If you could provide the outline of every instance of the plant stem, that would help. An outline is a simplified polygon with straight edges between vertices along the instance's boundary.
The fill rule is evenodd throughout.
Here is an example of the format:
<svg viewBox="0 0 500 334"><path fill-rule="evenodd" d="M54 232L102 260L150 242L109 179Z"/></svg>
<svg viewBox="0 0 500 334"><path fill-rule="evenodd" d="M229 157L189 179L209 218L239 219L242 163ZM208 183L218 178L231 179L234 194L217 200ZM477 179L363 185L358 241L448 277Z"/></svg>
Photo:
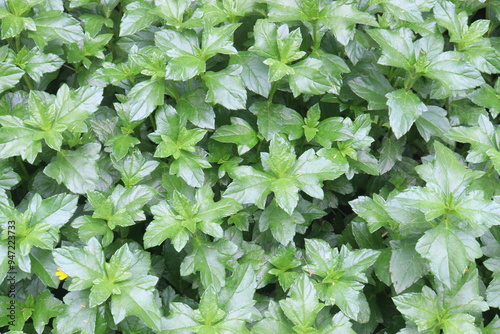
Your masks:
<svg viewBox="0 0 500 334"><path fill-rule="evenodd" d="M313 28L313 42L314 46L313 47L314 49L318 49L320 45L321 41L319 34L318 23L316 20L312 22Z"/></svg>
<svg viewBox="0 0 500 334"><path fill-rule="evenodd" d="M27 180L31 179L30 178L30 175L27 170L25 164L24 166L24 162L20 156L18 156L17 158L16 156L17 164L21 169L21 174L22 179Z"/></svg>
<svg viewBox="0 0 500 334"><path fill-rule="evenodd" d="M20 37L18 36L16 36L15 39L16 49L16 53L20 51L21 49Z"/></svg>
<svg viewBox="0 0 500 334"><path fill-rule="evenodd" d="M149 117L153 130L157 131L156 130L156 124L154 118L152 114L150 114Z"/></svg>
<svg viewBox="0 0 500 334"><path fill-rule="evenodd" d="M24 82L25 82L27 86L30 91L33 90L34 90L34 88L30 80L27 75L26 73L25 75L23 75Z"/></svg>
<svg viewBox="0 0 500 334"><path fill-rule="evenodd" d="M169 95L174 98L174 100L177 102L179 100L180 96L178 91L177 88L173 82L169 81L165 87L168 95Z"/></svg>
<svg viewBox="0 0 500 334"><path fill-rule="evenodd" d="M278 83L276 80L274 83L273 81L271 88L268 99L268 103L271 104L273 99L273 97L278 87Z"/></svg>
<svg viewBox="0 0 500 334"><path fill-rule="evenodd" d="M405 79L404 86L405 90L410 90L413 86L416 80L419 76L420 75L416 74L412 69L412 73L411 71L410 76Z"/></svg>
<svg viewBox="0 0 500 334"><path fill-rule="evenodd" d="M71 70L76 72L75 68L72 67L66 64L63 64L62 66L67 68Z"/></svg>

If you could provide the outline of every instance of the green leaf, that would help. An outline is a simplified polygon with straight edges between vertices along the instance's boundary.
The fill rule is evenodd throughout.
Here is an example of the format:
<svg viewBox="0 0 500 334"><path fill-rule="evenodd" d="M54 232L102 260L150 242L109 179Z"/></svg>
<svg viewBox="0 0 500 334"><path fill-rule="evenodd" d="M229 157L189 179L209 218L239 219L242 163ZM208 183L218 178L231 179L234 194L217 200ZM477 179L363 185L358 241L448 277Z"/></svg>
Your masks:
<svg viewBox="0 0 500 334"><path fill-rule="evenodd" d="M229 186L223 196L232 198L243 204L252 203L263 209L265 199L270 191L274 192L278 205L291 216L298 202L298 190L302 190L312 197L322 199L324 194L320 186L321 181L335 179L345 172L346 166L342 163L336 163L322 157L318 157L312 149L305 152L297 159L291 150L289 142L277 134L271 141L270 154L262 153L261 155L266 173L261 172L247 166L235 168L235 180Z"/></svg>
<svg viewBox="0 0 500 334"><path fill-rule="evenodd" d="M483 38L482 36L488 32L490 22L487 20L476 20L468 27L468 20L466 11L457 11L454 3L447 1L442 1L434 7L434 13L437 23L448 30L450 37L450 41L456 43L459 51L463 51L474 64L473 58L482 58L481 62L485 62L488 53L495 54L495 51L489 47L489 40ZM491 73L487 64L486 68L479 69L485 72ZM489 64L495 73L497 70L494 65ZM476 56L473 55L477 52ZM478 68L483 66L479 65Z"/></svg>
<svg viewBox="0 0 500 334"><path fill-rule="evenodd" d="M206 72L203 79L208 89L208 92L206 98L206 102L213 104L219 104L231 110L241 109L245 109L245 106L247 97L246 90L242 83L240 76L242 72L242 67L236 65L232 65L221 71L217 72Z"/></svg>
<svg viewBox="0 0 500 334"><path fill-rule="evenodd" d="M171 313L166 319L164 323L164 329L170 331L188 331L193 329L197 327L198 323L194 318L193 310L187 305L183 303L178 302L174 302L170 304L170 309Z"/></svg>
<svg viewBox="0 0 500 334"><path fill-rule="evenodd" d="M296 280L300 273L292 270L303 263L297 259L297 251L295 247L290 244L286 247L280 247L276 252L268 261L275 267L268 272L271 274L277 276L280 285L286 292Z"/></svg>
<svg viewBox="0 0 500 334"><path fill-rule="evenodd" d="M163 18L169 25L173 25L177 27L177 28L181 26L183 22L183 16L185 12L188 8L190 3L186 0L179 0L175 1L156 1L156 8L152 11L157 15Z"/></svg>
<svg viewBox="0 0 500 334"><path fill-rule="evenodd" d="M157 106L165 104L164 103L165 86L163 78L159 80L150 80L144 81L134 86L128 93L130 113L129 121L138 121L147 118L154 110Z"/></svg>
<svg viewBox="0 0 500 334"><path fill-rule="evenodd" d="M498 37L499 1L409 0L123 0L0 0L0 198L0 262L1 296L0 326L2 332L84 334L134 333L211 334L345 334L381 332L408 334L498 333L500 320L494 316L500 294L500 131L497 117L500 112L500 41Z"/></svg>
<svg viewBox="0 0 500 334"><path fill-rule="evenodd" d="M380 174L383 174L388 171L392 169L397 161L402 161L402 155L404 148L402 141L397 141L392 138L386 138L383 142L380 151L380 155L379 164Z"/></svg>
<svg viewBox="0 0 500 334"><path fill-rule="evenodd" d="M60 184L64 184L72 192L81 194L96 188L99 181L99 176L96 162L99 158L99 154L101 150L101 145L94 143L89 143L73 151L65 150L58 151L56 158L45 167L44 172L46 175L54 179Z"/></svg>
<svg viewBox="0 0 500 334"><path fill-rule="evenodd" d="M51 318L57 317L65 308L62 302L58 299L53 296L49 290L45 290L36 297L34 310L33 311L32 317L35 329L38 333L42 333L44 329L49 322Z"/></svg>
<svg viewBox="0 0 500 334"><path fill-rule="evenodd" d="M296 97L301 94L309 94L320 95L331 91L333 92L330 82L321 70L323 64L320 60L313 58L309 58L292 65L293 73L290 73L289 78L289 84L295 98Z"/></svg>
<svg viewBox="0 0 500 334"><path fill-rule="evenodd" d="M178 101L176 107L177 110L180 115L186 115L187 119L192 123L200 128L213 129L215 128L215 114L213 108L209 104L205 102L206 95L205 91L201 90L196 90L185 93Z"/></svg>
<svg viewBox="0 0 500 334"><path fill-rule="evenodd" d="M124 36L131 35L141 30L146 28L156 21L157 17L149 12L155 7L146 1L137 1L129 3L126 7L126 11L121 19L119 36Z"/></svg>
<svg viewBox="0 0 500 334"><path fill-rule="evenodd" d="M176 57L169 61L166 68L166 74L164 78L179 81L184 81L192 78L199 74L205 72L206 68L205 62L201 59L195 56L189 55L185 55Z"/></svg>
<svg viewBox="0 0 500 334"><path fill-rule="evenodd" d="M102 98L102 89L96 87L84 86L71 93L67 85L63 85L59 90L55 98L47 94L30 92L28 105L30 117L23 120L10 116L3 116L0 120L4 127L0 131L0 143L4 144L3 149L6 156L20 155L32 163L40 151L42 138L53 149L60 150L63 139L61 133L67 129L73 132L87 132L87 126L83 121L95 111ZM23 144L27 149L23 150L15 144ZM1 139L3 135L7 135L5 139Z"/></svg>
<svg viewBox="0 0 500 334"><path fill-rule="evenodd" d="M152 212L155 216L155 220L148 225L144 238L145 247L147 248L158 245L168 238L171 238L174 246L178 251L184 247L187 242L189 237L188 230L182 226L182 223L177 220L174 213L169 205L165 202L161 202L151 208Z"/></svg>
<svg viewBox="0 0 500 334"><path fill-rule="evenodd" d="M411 126L415 121L423 112L427 111L427 107L420 100L412 91L408 91L404 89L401 89L387 94L387 104L389 108L389 119L391 126L396 138L399 138L407 132L408 132Z"/></svg>
<svg viewBox="0 0 500 334"><path fill-rule="evenodd" d="M264 64L269 66L269 76L268 81L271 82L277 81L283 78L283 77L294 73L294 69L289 66L278 60L272 59L267 59L263 61Z"/></svg>
<svg viewBox="0 0 500 334"><path fill-rule="evenodd" d="M138 317L149 327L156 331L160 330L162 321L161 314L159 307L153 292L150 288L146 289L140 286L137 287L132 285L124 289L120 289L121 293L112 297L111 306L111 311L113 314L115 322L117 323L121 321L125 315L129 316L133 315ZM134 284L141 283L140 280Z"/></svg>
<svg viewBox="0 0 500 334"><path fill-rule="evenodd" d="M16 66L12 64L1 62L0 65L0 75L2 78L0 85L0 94L7 90L13 88L19 81L22 77L25 72Z"/></svg>
<svg viewBox="0 0 500 334"><path fill-rule="evenodd" d="M343 45L347 45L349 41L353 39L355 31L356 24L363 24L378 27L378 23L374 17L368 13L358 10L356 5L352 4L341 3L333 3L325 8L325 15L318 21L323 24L330 29L331 29L337 40Z"/></svg>
<svg viewBox="0 0 500 334"><path fill-rule="evenodd" d="M69 194L60 194L43 200L39 194L35 194L31 200L27 204L29 210L22 215L14 208L0 202L0 211L3 215L6 221L11 220L16 222L16 245L19 249L19 254L23 259L23 264L18 264L25 272L31 272L31 264L29 254L35 247L47 250L52 250L57 242L59 242L59 231L61 227L67 223L72 216L76 208L77 197ZM3 234L4 240L8 239L7 227ZM50 280L47 276L43 280Z"/></svg>
<svg viewBox="0 0 500 334"><path fill-rule="evenodd" d="M84 39L84 34L79 22L74 18L67 14L59 11L45 11L33 18L36 26L36 35L44 38L47 42L55 39L59 39L65 43L77 43Z"/></svg>
<svg viewBox="0 0 500 334"><path fill-rule="evenodd" d="M416 250L425 258L429 261L430 268L433 274L444 284L448 287L453 286L462 276L471 261L482 256L482 253L478 242L471 235L452 227L449 227L442 223L436 227L426 232L422 238L420 238L416 246Z"/></svg>
<svg viewBox="0 0 500 334"><path fill-rule="evenodd" d="M491 258L485 261L485 266L490 270L494 272L493 279L489 284L486 291L486 296L489 306L494 307L499 307L500 303L499 304L500 288L500 279L499 275L500 269L500 262L498 258Z"/></svg>
<svg viewBox="0 0 500 334"><path fill-rule="evenodd" d="M316 198L323 198L323 193L320 189L320 182L327 180L332 180L337 178L341 175L345 173L347 167L343 161L334 161L315 155L314 151L311 149L303 153L297 160L292 169L291 173L295 175L300 184L300 188L309 195Z"/></svg>
<svg viewBox="0 0 500 334"><path fill-rule="evenodd" d="M264 161L265 161L264 168L269 170L273 172L276 176L282 177L286 175L293 165L297 157L294 153L294 149L288 140L279 135L275 135L271 140L269 148L269 154Z"/></svg>
<svg viewBox="0 0 500 334"><path fill-rule="evenodd" d="M490 109L490 114L495 115L500 112L500 98L496 91L491 86L487 85L483 85L472 93L471 92L470 97L471 101L480 106Z"/></svg>
<svg viewBox="0 0 500 334"><path fill-rule="evenodd" d="M193 244L193 249L184 259L180 268L180 272L182 276L186 276L196 272L200 272L201 282L205 288L211 285L215 288L218 289L226 284L226 270L227 264L238 251L238 247L233 243L223 239L212 243L199 239L198 239Z"/></svg>
<svg viewBox="0 0 500 334"><path fill-rule="evenodd" d="M269 82L269 68L263 62L265 59L257 55L250 52L241 51L234 55L231 55L230 60L230 65L238 65L243 69L240 75L243 83L249 90L267 98L271 89L271 82Z"/></svg>
<svg viewBox="0 0 500 334"><path fill-rule="evenodd" d="M299 197L298 193L299 189L296 181L292 179L283 178L279 178L271 183L271 189L274 193L278 204L282 209L291 216L298 203Z"/></svg>
<svg viewBox="0 0 500 334"><path fill-rule="evenodd" d="M144 239L145 246L149 248L158 245L168 238L170 238L175 249L179 251L185 246L191 236L198 230L218 238L222 237L222 230L219 225L222 218L232 215L241 209L241 205L232 199L224 198L217 202L213 201L213 192L206 186L199 189L196 194L197 204L193 205L187 198L178 192L174 192L173 200L169 202L163 201L150 208L155 218L147 227Z"/></svg>
<svg viewBox="0 0 500 334"><path fill-rule="evenodd" d="M417 324L419 331L424 331L433 327L438 321L440 310L437 298L435 292L426 286L424 286L421 293L410 293L394 297L392 297L399 311L404 314L405 317Z"/></svg>
<svg viewBox="0 0 500 334"><path fill-rule="evenodd" d="M226 284L219 293L219 304L221 308L227 312L243 311L248 312L248 316L256 311L254 307L255 302L253 297L257 286L257 283L253 268L247 264L238 266L233 275L229 277Z"/></svg>
<svg viewBox="0 0 500 334"><path fill-rule="evenodd" d="M58 333L67 334L71 334L75 332L95 333L96 328L99 324L98 320L103 320L103 314L102 316L104 306L96 308L88 308L88 297L89 293L85 291L73 291L68 293L64 297L64 302L67 306L55 319L54 326Z"/></svg>
<svg viewBox="0 0 500 334"><path fill-rule="evenodd" d="M385 77L385 76L378 72L374 72L369 75L360 75L347 82L349 86L353 91L354 93L367 101L369 110L376 110L385 109L387 101L386 94L387 94L394 90L389 81Z"/></svg>
<svg viewBox="0 0 500 334"><path fill-rule="evenodd" d="M218 300L217 291L210 285L204 293L202 297L198 308L198 312L195 313L195 317L199 315L201 319L203 324L211 324L219 322L225 316L225 312L218 307Z"/></svg>
<svg viewBox="0 0 500 334"><path fill-rule="evenodd" d="M36 248L31 250L30 257L32 272L36 274L42 281L45 285L53 288L57 288L59 284L59 279L55 275L56 270L57 272L57 267L54 261L51 251L39 249Z"/></svg>
<svg viewBox="0 0 500 334"><path fill-rule="evenodd" d="M351 71L347 63L343 59L338 56L319 50L312 53L312 57L321 61L322 65L319 71L326 77L329 82L331 87L328 91L333 94L339 94L341 88L343 84L342 73L348 73Z"/></svg>
<svg viewBox="0 0 500 334"><path fill-rule="evenodd" d="M4 161L5 162L0 162L0 169L1 173L0 180L0 189L5 189L7 190L18 184L21 179L19 175L15 173L11 165Z"/></svg>
<svg viewBox="0 0 500 334"><path fill-rule="evenodd" d="M84 249L73 247L65 247L58 249L55 255L56 262L73 280L68 290L83 290L91 287L88 304L93 309L111 296L111 312L115 323L122 321L127 314L137 316L150 327L158 331L161 324L161 315L159 307L154 296L153 289L159 278L147 275L147 271L150 267L150 254L140 250L130 251L127 243L114 253L109 262L105 263L104 253L98 241L92 237Z"/></svg>
<svg viewBox="0 0 500 334"><path fill-rule="evenodd" d="M466 221L476 230L480 231L484 228L490 228L495 225L500 225L500 216L498 215L500 212L500 204L493 201L485 200L474 198L473 194L465 196L459 200L457 200L455 214L460 218Z"/></svg>
<svg viewBox="0 0 500 334"><path fill-rule="evenodd" d="M443 324L443 333L458 333L462 334L471 333L477 333L477 334L481 333L481 330L475 326L475 319L472 315L462 314L456 314L446 319L446 320Z"/></svg>
<svg viewBox="0 0 500 334"><path fill-rule="evenodd" d="M56 55L51 53L47 54L42 53L41 51L36 49L31 49L28 53L19 66L26 71L26 72L35 82L39 82L44 74L53 72L57 70L62 66L64 62L61 58Z"/></svg>
<svg viewBox="0 0 500 334"><path fill-rule="evenodd" d="M371 233L376 231L381 228L390 224L391 218L388 214L385 209L385 201L379 194L374 194L373 199L365 196L361 196L354 200L349 202L354 211L368 223L368 228Z"/></svg>
<svg viewBox="0 0 500 334"><path fill-rule="evenodd" d="M12 38L13 37L17 37L23 30L28 29L32 31L36 29L33 19L28 17L22 17L14 15L9 13L2 17L2 23L1 27L2 31L2 39Z"/></svg>
<svg viewBox="0 0 500 334"><path fill-rule="evenodd" d="M296 29L291 32L290 33L287 25L283 25L278 28L277 33L277 43L280 56L279 58L281 62L286 63L290 63L297 60L301 59L306 53L303 51L299 51L302 41L302 37L300 29Z"/></svg>
<svg viewBox="0 0 500 334"><path fill-rule="evenodd" d="M197 35L193 32L189 32L182 33L172 30L162 30L155 33L155 43L162 51L166 52L167 56L174 58L184 56L197 56L197 47L199 50Z"/></svg>
<svg viewBox="0 0 500 334"><path fill-rule="evenodd" d="M276 133L283 133L287 134L290 141L302 137L303 133L303 127L304 122L302 116L294 110L286 107L280 104L273 104L265 102L255 102L249 109L253 114L257 116L257 123L259 131L264 137L266 140L270 141Z"/></svg>
<svg viewBox="0 0 500 334"><path fill-rule="evenodd" d="M67 288L71 291L78 291L87 289L91 287L95 279L103 277L105 274L105 269L104 265L105 261L101 246L95 238L92 238L83 249L75 247L66 247L57 249L53 252L55 262L72 280L71 285Z"/></svg>
<svg viewBox="0 0 500 334"><path fill-rule="evenodd" d="M315 289L313 284L305 274L303 274L295 281L290 290L290 296L286 299L280 301L280 305L285 314L293 323L296 326L304 328L311 327L316 319L317 314L325 305L321 303L318 303Z"/></svg>
<svg viewBox="0 0 500 334"><path fill-rule="evenodd" d="M104 247L108 246L113 240L114 235L112 230L109 227L106 221L101 219L93 218L90 216L80 216L75 219L72 223L72 227L78 229L78 236L82 241L87 242L94 237L99 240Z"/></svg>
<svg viewBox="0 0 500 334"><path fill-rule="evenodd" d="M120 172L122 180L126 187L130 187L136 184L149 175L158 167L159 163L151 158L150 156L143 156L140 151L134 150L131 154L127 156L123 159L118 161L113 161L113 164L118 171Z"/></svg>
<svg viewBox="0 0 500 334"><path fill-rule="evenodd" d="M118 135L108 139L105 143L106 146L112 146L112 155L116 160L120 160L128 154L129 149L140 143L140 140L134 137L130 136L126 134L121 134L123 135Z"/></svg>
<svg viewBox="0 0 500 334"><path fill-rule="evenodd" d="M203 169L211 167L210 163L207 162L206 158L192 153L186 152L181 152L179 158L172 163L170 167L170 174L173 175L174 174L182 178L191 186L195 187L199 187L203 186L205 179Z"/></svg>
<svg viewBox="0 0 500 334"><path fill-rule="evenodd" d="M80 18L84 23L84 31L90 34L90 36L95 37L100 31L103 26L111 28L113 26L113 22L111 19L104 17L100 15L86 14L84 14L80 16Z"/></svg>
<svg viewBox="0 0 500 334"><path fill-rule="evenodd" d="M415 122L418 130L422 137L427 141L431 140L431 136L442 137L451 127L449 119L446 117L447 113L444 109L434 106L427 106L428 110L421 115Z"/></svg>
<svg viewBox="0 0 500 334"><path fill-rule="evenodd" d="M259 171L249 166L235 167L234 173L239 177L229 185L223 196L231 198L242 204L254 204L260 208L264 208L266 199L270 192L270 184L273 177L267 173Z"/></svg>
<svg viewBox="0 0 500 334"><path fill-rule="evenodd" d="M211 27L209 26L204 29L202 39L202 53L204 59L208 59L214 56L219 53L224 54L236 54L237 50L233 46L232 38L235 31L241 24L228 24L217 28Z"/></svg>
<svg viewBox="0 0 500 334"><path fill-rule="evenodd" d="M467 157L467 160L475 163L480 163L489 160L492 151L497 151L497 135L494 126L485 115L480 115L477 127L469 127L461 126L452 128L447 134L448 137L456 141L471 144L471 148Z"/></svg>
<svg viewBox="0 0 500 334"><path fill-rule="evenodd" d="M344 247L342 247L340 254L337 249L332 249L325 240L313 239L306 239L306 249L307 265L303 267L303 270L317 277L317 282L316 289L320 299L328 305L337 305L345 315L359 322L367 322L369 319L369 310L367 301L362 292L363 286L362 282L367 283L367 278L363 272L375 262L380 252L366 249L355 251L349 251Z"/></svg>
<svg viewBox="0 0 500 334"><path fill-rule="evenodd" d="M473 180L482 176L482 173L478 171L468 169L461 164L453 152L442 144L435 142L434 146L436 153L434 161L428 164L422 165L417 167L416 170L421 178L437 187L446 194L454 193L456 196L460 195Z"/></svg>
<svg viewBox="0 0 500 334"><path fill-rule="evenodd" d="M462 60L462 55L458 52L449 51L440 54L432 60L430 64L426 68L426 76L438 80L446 87L451 90L463 90L473 88L484 84L484 80L478 70L477 70L468 63Z"/></svg>
<svg viewBox="0 0 500 334"><path fill-rule="evenodd" d="M391 252L390 267L391 279L397 293L400 293L410 287L426 274L428 271L428 266L424 259L415 250L416 242L410 239L406 239L404 240L395 240L391 241L392 253Z"/></svg>
<svg viewBox="0 0 500 334"><path fill-rule="evenodd" d="M193 310L185 304L178 303L172 304L173 313L166 319L166 329L175 331L199 329L215 333L231 332L236 333L249 333L245 326L245 322L251 315L243 312L253 311L253 301L252 297L255 290L255 282L253 278L253 270L248 266L239 266L237 271L229 280L228 284L218 293L214 286L209 286L202 295L200 303L197 310Z"/></svg>
<svg viewBox="0 0 500 334"><path fill-rule="evenodd" d="M239 156L247 152L255 146L259 141L258 135L250 125L244 120L240 118L235 117L231 117L231 125L226 125L219 127L211 137L211 138L223 143L233 143L238 145L238 150Z"/></svg>
<svg viewBox="0 0 500 334"><path fill-rule="evenodd" d="M489 324L484 328L484 332L488 334L494 333L496 331L500 328L500 324L499 317L497 316L495 316L493 320L491 320Z"/></svg>
<svg viewBox="0 0 500 334"><path fill-rule="evenodd" d="M420 23L424 21L419 9L416 3L408 0L388 0L383 2L383 7L390 13L399 19L404 20L409 22L413 22Z"/></svg>
<svg viewBox="0 0 500 334"><path fill-rule="evenodd" d="M88 199L94 210L93 218L104 219L108 221L108 225L112 230L117 226L128 226L132 225L137 221L146 220L141 208L152 199L154 194L151 188L143 185L138 185L127 188L117 185L113 190L109 198L105 198L100 192L87 192Z"/></svg>
<svg viewBox="0 0 500 334"><path fill-rule="evenodd" d="M291 215L286 212L274 201L269 204L262 213L259 219L259 230L264 231L270 229L273 236L278 242L285 246L291 242L296 233L296 225L300 225L305 223L303 216L298 211L294 211Z"/></svg>
<svg viewBox="0 0 500 334"><path fill-rule="evenodd" d="M433 9L434 15L438 24L446 28L454 37L461 34L463 27L463 19L465 18L463 14L457 15L455 10L455 6L452 2L448 1L444 1L436 4Z"/></svg>
<svg viewBox="0 0 500 334"><path fill-rule="evenodd" d="M62 126L74 132L84 132L88 131L86 124L84 122L90 115L97 111L103 97L103 89L99 87L83 86L72 92L67 85L63 85L58 91L54 102L55 108L54 112L57 116L52 124L52 128L55 128L60 131L57 127ZM33 113L35 119L37 116L34 111ZM32 108L30 104L30 109Z"/></svg>
<svg viewBox="0 0 500 334"><path fill-rule="evenodd" d="M204 202L200 208L201 211L197 215L199 219L205 223L208 222L218 222L221 218L233 215L241 209L241 207L236 201L229 199L224 198L217 202L213 202L209 197L214 195L210 192L204 194L202 193L207 191L203 187L201 192L197 193L198 200L202 201L201 200L201 196L210 196L207 198L203 198L203 202Z"/></svg>
<svg viewBox="0 0 500 334"><path fill-rule="evenodd" d="M183 178L188 184L194 187L202 187L205 177L202 169L212 167L205 157L206 153L195 145L202 140L205 135L206 131L198 128L187 130L186 126L186 119L177 113L175 109L170 106L164 106L156 115L157 131L148 135L150 139L159 144L156 148L154 157L167 157L172 156L175 160L171 163L169 173Z"/></svg>
<svg viewBox="0 0 500 334"><path fill-rule="evenodd" d="M14 116L6 115L8 116L0 116L0 124L2 124L2 128L0 128L0 156L4 159L14 156L20 155L22 158L32 163L42 148L41 142L42 136L41 132L25 125L22 120Z"/></svg>
<svg viewBox="0 0 500 334"><path fill-rule="evenodd" d="M445 289L443 299L445 306L452 311L451 313L470 313L483 312L488 309L487 303L485 302L479 286L479 274L476 265L472 264L459 282L450 290Z"/></svg>
<svg viewBox="0 0 500 334"><path fill-rule="evenodd" d="M416 62L415 56L413 50L413 44L411 39L412 35L411 31L408 29L400 29L396 31L392 30L378 29L368 30L368 34L382 47L382 55L378 61L379 64L401 68L410 71L412 67Z"/></svg>
<svg viewBox="0 0 500 334"><path fill-rule="evenodd" d="M252 334L262 334L269 333L270 330L274 333L293 334L297 332L293 328L293 324L288 320L282 311L277 302L273 301L270 301L268 309L265 314L265 317L255 325L252 329Z"/></svg>
<svg viewBox="0 0 500 334"><path fill-rule="evenodd" d="M279 0L275 1L267 1L267 3L270 8L269 12L269 16L271 20L280 22L287 21L301 20L305 21L309 21L309 14L313 16L318 14L318 8L317 2L313 2L312 7L307 7L306 1L299 1L301 0L294 1Z"/></svg>
<svg viewBox="0 0 500 334"><path fill-rule="evenodd" d="M280 58L280 53L279 48L277 42L278 37L278 33L276 25L267 20L261 19L255 23L254 29L255 39L255 44L249 50L264 58L269 58L277 60L281 59Z"/></svg>
<svg viewBox="0 0 500 334"><path fill-rule="evenodd" d="M416 324L420 331L431 330L443 330L444 333L480 333L481 331L476 327L474 317L468 313L482 312L488 308L480 295L478 285L478 276L476 267L472 266L471 270L466 273L453 289L447 289L439 286L435 292L428 287L424 286L421 293L408 293L393 298L397 308L404 315L406 319Z"/></svg>

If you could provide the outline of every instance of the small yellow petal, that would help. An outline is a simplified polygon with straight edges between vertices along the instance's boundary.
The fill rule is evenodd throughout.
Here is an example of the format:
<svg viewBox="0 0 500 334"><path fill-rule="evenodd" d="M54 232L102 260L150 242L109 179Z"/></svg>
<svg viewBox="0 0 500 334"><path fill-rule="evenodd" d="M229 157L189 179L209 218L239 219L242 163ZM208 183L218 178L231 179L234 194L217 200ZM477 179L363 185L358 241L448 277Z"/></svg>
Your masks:
<svg viewBox="0 0 500 334"><path fill-rule="evenodd" d="M68 275L58 267L56 273L55 273L59 278L59 280L63 280L68 277Z"/></svg>

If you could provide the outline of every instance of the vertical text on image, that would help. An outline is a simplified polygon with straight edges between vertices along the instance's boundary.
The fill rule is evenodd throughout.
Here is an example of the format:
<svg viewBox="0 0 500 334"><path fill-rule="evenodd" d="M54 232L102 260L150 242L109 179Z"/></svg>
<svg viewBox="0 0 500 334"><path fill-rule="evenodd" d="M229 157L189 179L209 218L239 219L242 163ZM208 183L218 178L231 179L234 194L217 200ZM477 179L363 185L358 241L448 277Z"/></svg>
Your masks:
<svg viewBox="0 0 500 334"><path fill-rule="evenodd" d="M16 225L15 221L9 220L7 227L8 249L8 265L9 271L7 272L8 292L8 297L10 298L10 302L7 307L8 315L10 321L7 323L11 326L15 326L16 316L16 277L17 273L16 268Z"/></svg>

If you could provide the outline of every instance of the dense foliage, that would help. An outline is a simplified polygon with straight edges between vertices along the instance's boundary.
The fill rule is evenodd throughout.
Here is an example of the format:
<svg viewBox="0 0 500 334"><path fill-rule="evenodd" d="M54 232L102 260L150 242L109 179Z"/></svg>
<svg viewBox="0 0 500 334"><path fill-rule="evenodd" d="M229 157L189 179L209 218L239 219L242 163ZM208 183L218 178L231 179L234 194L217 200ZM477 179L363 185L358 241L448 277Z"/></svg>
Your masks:
<svg viewBox="0 0 500 334"><path fill-rule="evenodd" d="M498 123L500 108L500 2L489 0L0 0L0 281L0 331L12 333L140 333L261 334L350 333L451 334L500 333L500 127Z"/></svg>

